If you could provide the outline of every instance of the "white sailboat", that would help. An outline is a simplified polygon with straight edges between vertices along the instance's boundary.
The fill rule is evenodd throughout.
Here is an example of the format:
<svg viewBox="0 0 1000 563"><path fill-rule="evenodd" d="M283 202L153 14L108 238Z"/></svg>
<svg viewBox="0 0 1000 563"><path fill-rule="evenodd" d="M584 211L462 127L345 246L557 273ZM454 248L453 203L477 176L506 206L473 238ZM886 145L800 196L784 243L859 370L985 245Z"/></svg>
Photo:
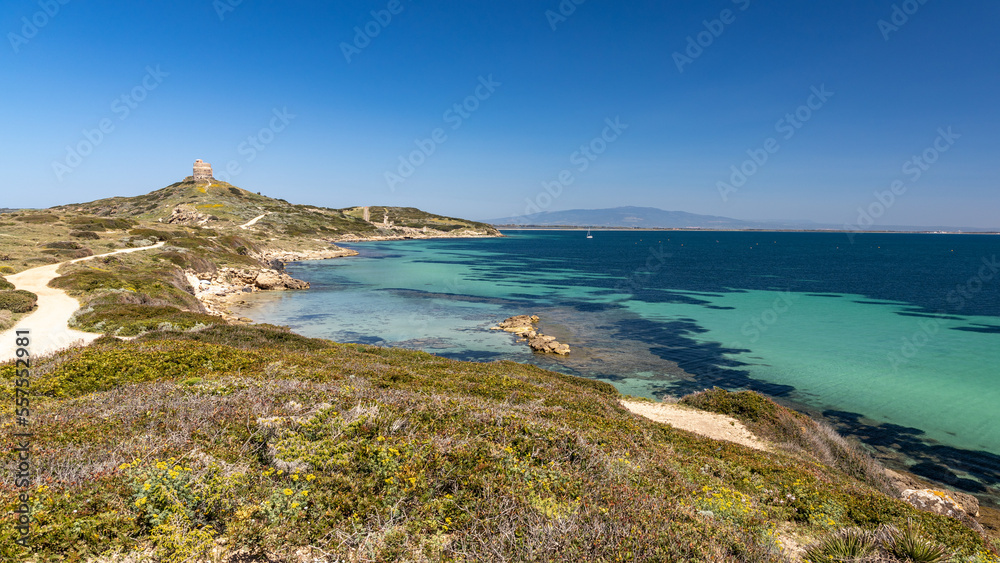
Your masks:
<svg viewBox="0 0 1000 563"><path fill-rule="evenodd" d="M588 239L592 239L593 237L589 228L588 227L588 231L586 237Z"/></svg>

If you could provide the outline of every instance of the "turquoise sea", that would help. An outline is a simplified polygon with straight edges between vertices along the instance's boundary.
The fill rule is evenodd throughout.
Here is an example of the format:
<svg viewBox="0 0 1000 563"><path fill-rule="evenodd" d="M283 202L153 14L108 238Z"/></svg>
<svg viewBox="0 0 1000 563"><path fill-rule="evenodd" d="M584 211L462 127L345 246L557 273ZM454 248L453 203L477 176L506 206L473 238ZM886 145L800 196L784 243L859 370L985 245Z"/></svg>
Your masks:
<svg viewBox="0 0 1000 563"><path fill-rule="evenodd" d="M289 264L289 274L312 283L311 291L255 294L241 314L259 321L288 325L301 334L338 340L419 349L449 357L479 361L510 359L612 383L624 393L652 397L682 394L714 386L757 390L834 424L841 432L859 438L889 464L996 501L1000 495L1000 237L989 235L632 231L597 231L590 240L580 231L519 231L498 239L450 239L349 244L360 257ZM541 330L572 346L566 358L536 355L508 334L487 329L510 315L539 314Z"/></svg>

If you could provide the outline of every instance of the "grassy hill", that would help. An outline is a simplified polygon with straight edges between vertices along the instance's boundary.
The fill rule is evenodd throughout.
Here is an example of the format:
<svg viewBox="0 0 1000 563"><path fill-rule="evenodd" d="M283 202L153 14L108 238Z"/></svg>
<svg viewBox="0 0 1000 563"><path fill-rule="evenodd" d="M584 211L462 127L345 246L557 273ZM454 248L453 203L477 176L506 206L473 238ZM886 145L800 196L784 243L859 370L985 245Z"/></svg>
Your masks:
<svg viewBox="0 0 1000 563"><path fill-rule="evenodd" d="M177 214L176 209L186 213L188 219L179 222L199 224L213 228L232 228L245 223L261 215L267 215L256 224L274 234L294 236L313 235L335 239L401 235L412 234L402 231L402 227L417 229L428 228L428 234L440 233L479 232L495 236L500 233L487 224L434 215L412 208L372 207L371 212L372 222L363 221L361 207L340 210L291 203L244 190L225 182L214 180L210 181L188 179L141 196L108 198L87 203L66 205L52 208L54 212L72 212L102 217L125 218L142 222L169 223ZM386 215L395 228L381 226Z"/></svg>

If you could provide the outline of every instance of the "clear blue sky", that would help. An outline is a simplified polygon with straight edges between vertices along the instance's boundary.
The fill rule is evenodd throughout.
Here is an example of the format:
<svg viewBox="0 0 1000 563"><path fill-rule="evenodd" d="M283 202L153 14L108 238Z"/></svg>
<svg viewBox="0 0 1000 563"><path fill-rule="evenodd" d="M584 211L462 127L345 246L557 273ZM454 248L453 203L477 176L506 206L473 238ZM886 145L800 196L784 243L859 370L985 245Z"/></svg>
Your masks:
<svg viewBox="0 0 1000 563"><path fill-rule="evenodd" d="M756 220L793 219L855 224L859 205L878 213L876 224L1000 227L1000 113L996 102L1000 83L1000 4L991 1L729 0L684 2L565 0L561 17L559 1L485 2L423 0L314 2L180 0L171 2L52 0L5 0L0 11L3 133L0 137L1 207L37 207L152 191L184 178L196 157L212 163L219 177L230 161L240 168L231 183L289 201L337 207L380 204L413 206L448 215L483 219L523 214L529 200L547 210L638 205ZM427 152L402 182L389 182L420 138ZM736 191L729 191L733 165L753 172ZM895 180L898 193L880 214L874 192L890 190ZM678 58L701 33L702 45L678 68ZM782 118L798 111L809 119L790 130ZM745 163L751 150L759 156L773 138L765 164ZM548 197L542 183L557 181L562 170L567 182ZM919 169L908 160L925 152L936 161ZM384 26L371 12L396 10ZM613 133L606 123L617 119L628 128ZM575 152L592 143L594 161ZM834 94L824 100L810 95L823 87ZM355 27L367 27L375 37L356 37ZM87 151L78 160L66 147ZM456 102L474 109L454 112Z"/></svg>

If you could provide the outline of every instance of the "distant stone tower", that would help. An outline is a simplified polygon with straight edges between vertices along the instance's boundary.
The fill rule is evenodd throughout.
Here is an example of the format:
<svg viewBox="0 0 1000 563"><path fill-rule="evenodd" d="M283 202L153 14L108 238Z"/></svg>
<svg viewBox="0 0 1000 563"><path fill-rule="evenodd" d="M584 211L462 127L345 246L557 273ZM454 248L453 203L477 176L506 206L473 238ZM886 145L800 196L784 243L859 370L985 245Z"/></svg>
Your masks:
<svg viewBox="0 0 1000 563"><path fill-rule="evenodd" d="M201 159L197 159L194 164L193 169L193 176L194 180L210 180L214 179L211 165L202 161Z"/></svg>

